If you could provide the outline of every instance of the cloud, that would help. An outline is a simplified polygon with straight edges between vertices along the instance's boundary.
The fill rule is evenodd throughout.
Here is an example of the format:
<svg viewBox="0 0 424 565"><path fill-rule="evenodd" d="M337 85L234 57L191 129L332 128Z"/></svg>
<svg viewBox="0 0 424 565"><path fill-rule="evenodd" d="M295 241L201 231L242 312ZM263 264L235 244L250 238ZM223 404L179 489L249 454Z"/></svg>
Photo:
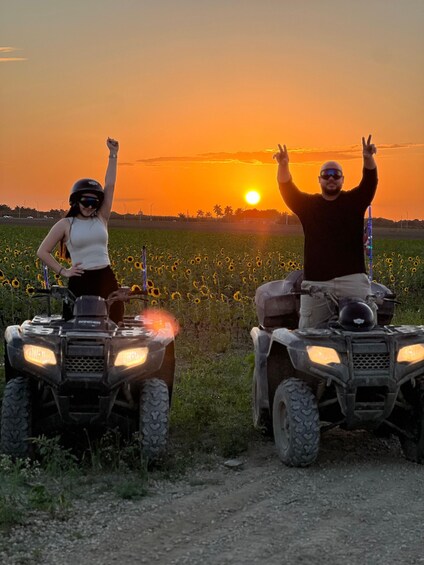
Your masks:
<svg viewBox="0 0 424 565"><path fill-rule="evenodd" d="M4 46L6 47L0 47L0 63L5 62L15 62L26 61L27 59L28 58L20 57L3 57L3 53L9 54L7 53L12 53L19 50L20 49L8 46Z"/></svg>
<svg viewBox="0 0 424 565"><path fill-rule="evenodd" d="M0 63L9 62L15 62L24 61L28 60L26 58L10 57L6 58L2 57L0 57Z"/></svg>
<svg viewBox="0 0 424 565"><path fill-rule="evenodd" d="M116 202L120 202L124 203L131 202L139 202L148 200L145 198L116 198L115 196L114 201Z"/></svg>
<svg viewBox="0 0 424 565"><path fill-rule="evenodd" d="M170 163L227 164L251 164L256 165L269 164L273 164L273 155L276 150L266 150L249 152L241 151L232 153L222 152L213 153L213 152L200 154L191 156L167 156L139 159L135 162L145 165L158 165ZM320 162L328 160L347 160L356 159L362 157L362 148L359 144L357 145L341 148L289 148L290 163L311 163ZM394 144L378 145L378 150L388 150L393 149L423 147L424 144L406 144Z"/></svg>

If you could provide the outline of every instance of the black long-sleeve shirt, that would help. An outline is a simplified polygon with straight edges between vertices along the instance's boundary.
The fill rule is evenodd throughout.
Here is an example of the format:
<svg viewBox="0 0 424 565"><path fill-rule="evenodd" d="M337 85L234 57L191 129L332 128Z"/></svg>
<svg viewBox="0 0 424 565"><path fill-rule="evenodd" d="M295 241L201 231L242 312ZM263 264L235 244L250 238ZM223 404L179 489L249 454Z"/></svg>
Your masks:
<svg viewBox="0 0 424 565"><path fill-rule="evenodd" d="M320 194L311 195L300 191L292 181L285 183L280 183L280 190L283 198L288 207L298 216L302 224L305 238L304 245L304 278L308 280L321 281L356 273L366 273L363 242L364 228L364 215L374 196L377 185L377 169L368 169L364 168L362 180L357 187L349 191L341 191L335 200L327 200Z"/></svg>

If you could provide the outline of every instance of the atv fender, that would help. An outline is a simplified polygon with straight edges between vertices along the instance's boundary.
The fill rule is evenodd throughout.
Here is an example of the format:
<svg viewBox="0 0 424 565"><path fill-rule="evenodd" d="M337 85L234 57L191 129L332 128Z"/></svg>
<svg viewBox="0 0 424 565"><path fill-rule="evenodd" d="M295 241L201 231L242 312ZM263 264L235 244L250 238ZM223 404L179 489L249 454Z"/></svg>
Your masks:
<svg viewBox="0 0 424 565"><path fill-rule="evenodd" d="M259 409L270 409L269 400L267 373L267 359L271 337L270 333L255 326L250 333L253 342L255 363L254 370L254 377L256 384L256 401Z"/></svg>
<svg viewBox="0 0 424 565"><path fill-rule="evenodd" d="M273 331L270 340L269 348L267 356L267 379L269 406L272 407L276 390L281 382L285 380L296 376L295 366L293 362L293 347L299 339L289 330L285 328L280 328Z"/></svg>
<svg viewBox="0 0 424 565"><path fill-rule="evenodd" d="M301 338L293 331L285 328L279 328L274 330L272 334L270 348L270 355L273 350L280 351L282 346L292 365L296 369L304 368L308 363L305 347L305 340Z"/></svg>
<svg viewBox="0 0 424 565"><path fill-rule="evenodd" d="M20 370L23 365L23 341L19 325L13 325L6 328L4 336L5 347L4 356L5 354L6 381L12 378L14 370Z"/></svg>

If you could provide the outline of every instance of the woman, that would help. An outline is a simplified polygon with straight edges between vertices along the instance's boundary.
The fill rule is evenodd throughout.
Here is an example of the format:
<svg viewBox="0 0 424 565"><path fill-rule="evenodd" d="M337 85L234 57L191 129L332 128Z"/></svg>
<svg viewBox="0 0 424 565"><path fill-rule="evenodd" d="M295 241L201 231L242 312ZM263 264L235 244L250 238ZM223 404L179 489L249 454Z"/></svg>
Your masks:
<svg viewBox="0 0 424 565"><path fill-rule="evenodd" d="M117 280L110 266L110 261L108 251L108 232L107 227L112 207L117 170L117 157L119 145L115 139L107 138L107 146L110 152L106 174L104 190L98 182L92 179L80 179L74 184L71 190L69 201L71 207L67 215L55 224L41 244L36 255L52 270L59 275L69 279L68 287L76 297L83 295L96 295L105 298L113 291L118 288ZM114 302L110 310L110 318L117 323L122 320L124 308L122 302ZM65 268L52 256L52 251L60 243L61 258L70 257L73 265L69 268ZM73 316L71 308L65 304L63 313L65 319L69 319Z"/></svg>

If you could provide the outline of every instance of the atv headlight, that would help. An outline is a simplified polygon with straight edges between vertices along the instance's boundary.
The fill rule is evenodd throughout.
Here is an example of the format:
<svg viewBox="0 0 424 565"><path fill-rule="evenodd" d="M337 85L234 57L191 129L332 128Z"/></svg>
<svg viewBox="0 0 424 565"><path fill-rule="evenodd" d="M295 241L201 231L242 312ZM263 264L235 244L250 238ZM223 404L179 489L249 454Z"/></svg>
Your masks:
<svg viewBox="0 0 424 565"><path fill-rule="evenodd" d="M332 363L338 364L342 362L341 361L339 355L335 349L326 347L316 346L307 346L306 348L310 361L322 365L329 365Z"/></svg>
<svg viewBox="0 0 424 565"><path fill-rule="evenodd" d="M398 362L410 363L410 364L419 362L424 360L424 344L413 344L415 345L410 345L402 347L399 351L397 357Z"/></svg>
<svg viewBox="0 0 424 565"><path fill-rule="evenodd" d="M148 352L148 347L139 347L141 348L128 349L120 351L116 357L115 366L127 367L131 367L143 364L146 360Z"/></svg>
<svg viewBox="0 0 424 565"><path fill-rule="evenodd" d="M24 357L27 362L40 366L56 365L56 357L53 351L47 348L35 345L29 344L24 344L23 349Z"/></svg>

